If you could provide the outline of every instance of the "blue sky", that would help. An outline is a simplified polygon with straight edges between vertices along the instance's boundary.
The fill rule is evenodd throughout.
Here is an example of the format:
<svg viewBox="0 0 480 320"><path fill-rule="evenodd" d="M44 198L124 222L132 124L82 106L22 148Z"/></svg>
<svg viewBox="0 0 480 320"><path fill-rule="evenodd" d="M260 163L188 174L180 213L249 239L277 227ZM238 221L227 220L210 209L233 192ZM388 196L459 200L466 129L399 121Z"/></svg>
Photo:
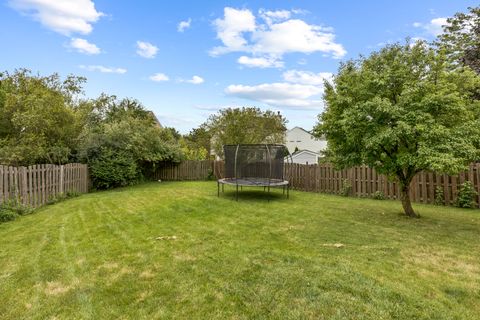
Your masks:
<svg viewBox="0 0 480 320"><path fill-rule="evenodd" d="M44 75L57 72L64 76L70 74L82 75L88 78L85 90L87 97L97 97L101 92L139 99L148 109L153 110L164 125L174 127L184 133L204 122L210 114L223 107L256 106L265 109L280 110L289 120L288 127L301 126L310 131L322 109L323 79L329 79L341 62L378 49L385 44L403 40L408 37L430 40L440 31L445 18L479 4L475 1L216 1L139 1L73 0L9 0L0 4L1 71L24 67Z"/></svg>

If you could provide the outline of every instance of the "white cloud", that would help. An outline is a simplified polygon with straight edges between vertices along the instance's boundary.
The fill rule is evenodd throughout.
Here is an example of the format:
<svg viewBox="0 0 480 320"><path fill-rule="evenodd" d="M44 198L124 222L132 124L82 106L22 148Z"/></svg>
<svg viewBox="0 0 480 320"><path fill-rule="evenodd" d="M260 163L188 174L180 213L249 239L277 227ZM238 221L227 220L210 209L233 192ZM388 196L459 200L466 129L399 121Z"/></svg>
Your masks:
<svg viewBox="0 0 480 320"><path fill-rule="evenodd" d="M270 25L274 22L276 22L289 19L291 15L291 12L287 10L267 11L263 9L259 9L259 16L269 25Z"/></svg>
<svg viewBox="0 0 480 320"><path fill-rule="evenodd" d="M271 67L280 68L284 66L284 62L273 56L257 57L255 57L241 56L237 61L238 63L243 65L247 67L270 68Z"/></svg>
<svg viewBox="0 0 480 320"><path fill-rule="evenodd" d="M434 36L437 36L443 33L443 28L441 27L447 24L447 18L441 17L438 18L436 18L432 19L429 23L423 23L417 22L413 23L413 26L417 28L421 28L425 30L428 33Z"/></svg>
<svg viewBox="0 0 480 320"><path fill-rule="evenodd" d="M297 64L301 65L305 65L307 64L307 60L303 58L301 60L300 58L297 62Z"/></svg>
<svg viewBox="0 0 480 320"><path fill-rule="evenodd" d="M224 45L215 47L210 52L212 57L231 52L244 52L252 55L250 59L242 58L243 64L251 66L265 67L267 58L274 56L277 60L281 61L283 55L289 53L296 52L308 54L315 52L322 52L336 58L342 58L346 53L344 47L335 41L335 35L332 28L309 24L302 20L290 18L292 14L297 14L298 12L283 10L273 11L259 10L259 16L266 24L257 24L255 17L249 9L237 9L225 7L223 19L216 19L214 25L218 38ZM257 58L264 58L263 62Z"/></svg>
<svg viewBox="0 0 480 320"><path fill-rule="evenodd" d="M246 50L247 41L243 36L243 32L252 32L256 30L255 18L251 11L247 9L238 10L233 8L226 7L224 10L224 19L215 19L214 24L217 34L217 38L221 40L225 47L217 47L211 50L211 55L217 55L229 52Z"/></svg>
<svg viewBox="0 0 480 320"><path fill-rule="evenodd" d="M90 0L10 0L9 3L11 7L20 12L29 16L33 17L34 20L38 21L47 28L54 31L68 36L73 33L88 34L93 30L92 24L98 21L99 18L105 14L96 10L94 2Z"/></svg>
<svg viewBox="0 0 480 320"><path fill-rule="evenodd" d="M225 89L225 93L228 95L260 102L267 104L273 107L280 107L296 109L319 109L324 106L321 99L314 98L323 92L323 88L318 86L289 83L266 83L255 86L239 85L230 85Z"/></svg>
<svg viewBox="0 0 480 320"><path fill-rule="evenodd" d="M334 42L335 36L332 32L324 32L323 27L314 25L310 25L301 20L296 19L292 19L276 24L272 24L268 30L261 30L255 33L252 37L254 44L252 48L253 52L283 55L282 54L291 52L312 53L317 51L331 54L334 58L340 58L344 56L346 52L342 45Z"/></svg>
<svg viewBox="0 0 480 320"><path fill-rule="evenodd" d="M178 32L183 32L187 29L190 28L191 24L191 18L187 19L189 20L183 21L182 21L178 24L177 29Z"/></svg>
<svg viewBox="0 0 480 320"><path fill-rule="evenodd" d="M78 38L72 38L69 45L72 48L76 49L78 52L90 55L95 55L100 53L102 51L95 44L91 43L84 39Z"/></svg>
<svg viewBox="0 0 480 320"><path fill-rule="evenodd" d="M310 11L303 9L293 9L292 8L291 13L300 15L304 15L310 13Z"/></svg>
<svg viewBox="0 0 480 320"><path fill-rule="evenodd" d="M323 87L324 80L331 82L333 81L333 74L326 72L315 73L307 71L289 70L283 73L283 79L288 82L309 85L314 85Z"/></svg>
<svg viewBox="0 0 480 320"><path fill-rule="evenodd" d="M180 80L181 82L185 82L193 84L200 84L204 82L204 79L202 77L195 75L190 79L186 80Z"/></svg>
<svg viewBox="0 0 480 320"><path fill-rule="evenodd" d="M110 73L123 74L127 72L127 70L123 68L119 68L107 67L99 65L90 65L86 66L84 65L80 65L79 67L86 70L91 71L95 71L105 73Z"/></svg>
<svg viewBox="0 0 480 320"><path fill-rule="evenodd" d="M169 81L169 77L163 73L157 73L149 77L150 80L157 82Z"/></svg>
<svg viewBox="0 0 480 320"><path fill-rule="evenodd" d="M154 45L150 43L141 41L137 41L136 46L137 44L137 49L136 53L142 57L147 58L154 58L156 55L159 49Z"/></svg>
<svg viewBox="0 0 480 320"><path fill-rule="evenodd" d="M413 37L411 38L410 39L410 47L414 47L416 44L420 42L421 43L427 42L427 41L425 38L421 37Z"/></svg>
<svg viewBox="0 0 480 320"><path fill-rule="evenodd" d="M207 111L214 112L216 112L221 109L226 108L230 108L227 106L228 107L222 106L208 106L198 105L193 107L195 108L195 109Z"/></svg>

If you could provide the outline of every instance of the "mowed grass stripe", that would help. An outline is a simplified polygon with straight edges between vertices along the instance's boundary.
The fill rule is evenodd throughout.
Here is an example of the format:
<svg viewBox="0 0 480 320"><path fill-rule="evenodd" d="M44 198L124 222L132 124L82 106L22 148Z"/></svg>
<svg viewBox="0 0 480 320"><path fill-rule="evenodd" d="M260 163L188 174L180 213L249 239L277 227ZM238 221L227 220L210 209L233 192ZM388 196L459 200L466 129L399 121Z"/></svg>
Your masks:
<svg viewBox="0 0 480 320"><path fill-rule="evenodd" d="M289 201L277 190L269 203L263 191L245 190L235 202L231 188L218 199L216 195L216 184L211 182L161 182L89 194L41 209L33 215L0 226L0 238L5 239L0 250L0 288L0 300L9 302L0 306L0 319L34 318L140 318L183 318L240 319L263 318L283 319L316 318L343 319L475 319L479 317L480 259L480 218L479 211L423 205L415 206L424 217L418 221L402 217L400 203L393 201L376 201L292 191ZM163 236L176 236L176 240L154 240ZM344 244L339 249L330 245L336 243Z"/></svg>

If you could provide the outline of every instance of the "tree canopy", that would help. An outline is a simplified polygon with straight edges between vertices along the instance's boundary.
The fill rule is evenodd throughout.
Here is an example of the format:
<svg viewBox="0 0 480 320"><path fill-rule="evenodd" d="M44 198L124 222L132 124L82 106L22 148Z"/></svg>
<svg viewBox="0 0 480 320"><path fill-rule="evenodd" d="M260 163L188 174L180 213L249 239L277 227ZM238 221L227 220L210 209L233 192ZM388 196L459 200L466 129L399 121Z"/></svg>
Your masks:
<svg viewBox="0 0 480 320"><path fill-rule="evenodd" d="M455 14L453 17L447 19L447 23L443 28L443 33L437 38L437 45L444 50L453 61L458 63L462 66L468 66L478 74L480 74L480 7L471 7L467 13L460 12Z"/></svg>
<svg viewBox="0 0 480 320"><path fill-rule="evenodd" d="M342 64L333 84L327 83L324 97L327 109L319 116L319 121L314 130L317 136L325 135L328 142L327 156L336 166L343 167L365 164L388 176L396 178L401 187L403 209L408 216L417 216L410 203L409 189L412 178L421 170L431 170L455 174L464 168L468 162L478 159L480 142L480 102L474 98L480 87L480 78L469 67L450 68L449 61L444 54L438 53L432 48L421 42L417 42L414 46L409 43L390 45L368 56Z"/></svg>
<svg viewBox="0 0 480 320"><path fill-rule="evenodd" d="M33 75L27 70L18 70L10 74L6 72L0 74L0 163L10 165L28 165L40 163L55 163L60 164L72 161L79 161L89 164L95 188L105 188L129 184L141 179L144 174L154 169L156 164L163 161L179 161L183 156L174 130L159 127L152 113L146 109L139 101L130 98L118 99L114 96L102 94L97 99L86 99L82 93L82 85L86 80L80 77L70 76L63 80L56 74L45 76Z"/></svg>
<svg viewBox="0 0 480 320"><path fill-rule="evenodd" d="M66 162L78 141L78 137L81 127L78 122L75 107L75 96L81 92L81 86L85 79L80 77L70 76L62 81L57 73L46 77L38 76L32 76L28 70L19 70L11 74L5 72L0 74L0 163L19 165L45 162L50 163L59 163Z"/></svg>
<svg viewBox="0 0 480 320"><path fill-rule="evenodd" d="M212 137L210 132L206 126L206 124L202 124L197 128L192 129L187 135L183 136L183 139L181 140L182 150L186 158L193 160L195 159L200 160L208 159L210 155L211 151L211 141Z"/></svg>
<svg viewBox="0 0 480 320"><path fill-rule="evenodd" d="M263 111L258 108L252 107L244 107L242 108L228 108L220 110L217 114L210 116L205 125L211 136L212 147L217 155L222 156L223 152L222 146L225 144L244 144L267 143L284 143L287 120L281 114L269 110Z"/></svg>

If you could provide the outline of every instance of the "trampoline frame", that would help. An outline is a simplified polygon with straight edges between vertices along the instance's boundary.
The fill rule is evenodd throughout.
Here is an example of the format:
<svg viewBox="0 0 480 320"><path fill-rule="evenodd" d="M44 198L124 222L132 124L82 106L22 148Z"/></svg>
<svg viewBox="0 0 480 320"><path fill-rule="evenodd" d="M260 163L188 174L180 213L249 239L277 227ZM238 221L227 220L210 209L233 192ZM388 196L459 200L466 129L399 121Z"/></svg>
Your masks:
<svg viewBox="0 0 480 320"><path fill-rule="evenodd" d="M263 187L268 193L268 201L270 201L270 192L271 188L275 188L282 187L284 196L286 192L286 198L289 199L289 193L290 185L289 181L284 179L284 168L282 168L282 179L271 178L272 174L272 161L273 159L270 150L271 147L283 147L288 152L288 156L283 156L282 161L283 165L285 162L285 158L290 160L293 164L293 158L285 145L275 144L239 144L235 145L224 145L224 151L228 147L236 146L235 154L234 171L235 177L222 178L217 180L217 196L220 197L220 186L221 184L222 193L224 193L224 185L231 185L236 187L235 196L236 201L238 201L239 187L241 191L245 187ZM241 146L244 146L261 149L260 147L264 148L267 152L268 157L265 158L266 163L268 160L269 171L268 177L253 177L247 178L237 177L238 170L237 169L237 164L238 152Z"/></svg>

